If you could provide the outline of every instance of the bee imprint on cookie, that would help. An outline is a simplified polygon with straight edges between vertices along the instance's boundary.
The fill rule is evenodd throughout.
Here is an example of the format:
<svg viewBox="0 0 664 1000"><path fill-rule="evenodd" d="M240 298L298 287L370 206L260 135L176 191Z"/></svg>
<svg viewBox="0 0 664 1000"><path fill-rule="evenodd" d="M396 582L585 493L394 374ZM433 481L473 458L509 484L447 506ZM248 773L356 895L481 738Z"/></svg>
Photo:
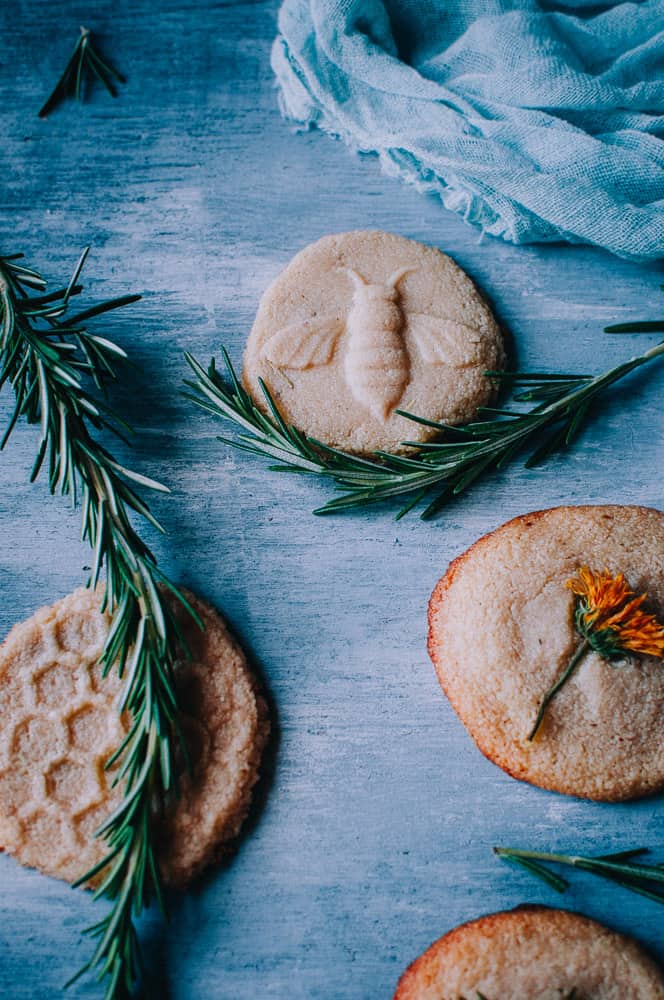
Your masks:
<svg viewBox="0 0 664 1000"><path fill-rule="evenodd" d="M399 404L410 381L410 355L407 338L415 342L424 362L459 367L474 363L471 354L461 346L472 328L461 322L432 315L404 310L399 289L400 282L409 274L418 271L417 267L402 267L395 271L384 284L369 282L352 267L343 267L353 283L353 296L346 318L334 315L315 317L283 327L266 342L260 355L276 368L304 370L331 364L342 333L347 335L343 364L344 378L354 398L378 421L384 424Z"/></svg>

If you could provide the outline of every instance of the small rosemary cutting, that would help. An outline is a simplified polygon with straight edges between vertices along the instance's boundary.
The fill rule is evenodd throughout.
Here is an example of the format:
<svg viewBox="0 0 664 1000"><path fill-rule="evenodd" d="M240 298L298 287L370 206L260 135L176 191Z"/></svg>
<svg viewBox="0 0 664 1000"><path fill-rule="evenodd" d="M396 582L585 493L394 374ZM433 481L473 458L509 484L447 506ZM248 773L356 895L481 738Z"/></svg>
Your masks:
<svg viewBox="0 0 664 1000"><path fill-rule="evenodd" d="M664 867L659 864L648 864L634 861L648 854L649 850L643 847L600 856L583 856L549 852L533 851L504 847L494 847L494 854L504 860L523 868L562 894L570 884L546 865L568 866L589 872L664 905Z"/></svg>
<svg viewBox="0 0 664 1000"><path fill-rule="evenodd" d="M135 487L167 492L166 487L120 464L93 433L107 429L121 437L126 426L102 400L83 387L86 379L101 391L116 375L116 364L127 356L121 348L108 339L87 331L84 325L94 317L139 299L131 294L70 315L71 299L82 291L78 281L88 251L83 252L68 286L48 293L42 276L21 264L21 255L0 256L0 387L12 386L16 405L0 444L3 449L20 417L40 426L40 440L30 479L34 481L45 462L50 492L81 500L82 534L94 550L89 586L95 587L104 567L105 591L102 606L112 617L101 660L104 676L114 668L124 680L121 710L130 712L133 721L126 737L108 764L121 762L114 783L124 780L124 800L96 834L108 844L104 859L78 880L79 885L96 876L102 878L94 896L111 900L109 912L88 931L96 940L96 947L84 970L95 970L99 981L107 977L106 1000L126 995L136 988L143 975L139 943L133 921L155 896L163 907L152 834L154 806L176 792L176 749L181 745L174 671L181 634L163 588L188 608L184 598L157 566L156 559L131 524L130 513L137 514L158 529L162 529Z"/></svg>
<svg viewBox="0 0 664 1000"><path fill-rule="evenodd" d="M638 368L664 355L664 342L600 375L486 372L511 390L513 402L534 404L527 410L482 407L477 420L457 427L423 419L403 411L395 411L412 421L435 428L440 433L438 439L427 443L403 442L416 450L405 456L376 451L374 458L363 458L326 446L286 423L265 383L260 381L267 413L262 411L239 381L226 351L222 351L229 381L220 374L213 358L207 371L189 354L184 355L195 376L185 383L191 391L184 394L198 406L236 426L240 432L233 438L219 438L226 444L273 461L272 470L304 473L329 480L341 493L316 510L315 514L329 514L407 495L409 499L397 514L398 519L429 497L420 517L427 519L438 513L448 500L461 493L487 472L502 467L526 447L535 447L525 465L532 467L548 458L551 453L570 444L589 415L594 401L610 386Z"/></svg>
<svg viewBox="0 0 664 1000"><path fill-rule="evenodd" d="M64 70L53 91L40 110L37 116L44 118L65 99L73 97L82 101L84 78L92 76L96 77L113 97L117 97L117 90L113 82L127 83L125 77L100 55L93 43L91 31L85 27L80 27L80 34L72 54Z"/></svg>

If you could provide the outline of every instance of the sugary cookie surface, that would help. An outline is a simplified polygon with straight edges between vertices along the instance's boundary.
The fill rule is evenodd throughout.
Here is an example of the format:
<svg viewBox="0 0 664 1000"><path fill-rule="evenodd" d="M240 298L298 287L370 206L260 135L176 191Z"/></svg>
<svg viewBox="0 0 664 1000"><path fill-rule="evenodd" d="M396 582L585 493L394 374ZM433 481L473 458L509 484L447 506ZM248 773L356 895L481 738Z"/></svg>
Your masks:
<svg viewBox="0 0 664 1000"><path fill-rule="evenodd" d="M266 405L258 380L262 378L287 421L321 442L364 454L379 449L398 451L405 440L429 440L432 431L397 414L401 409L431 420L458 423L471 419L492 397L495 389L483 372L504 366L503 340L494 317L472 281L451 259L435 249L395 235L378 231L359 231L327 236L302 250L264 293L246 348L242 381L260 406Z"/></svg>
<svg viewBox="0 0 664 1000"><path fill-rule="evenodd" d="M662 1000L664 996L664 977L654 963L633 941L579 914L540 907L524 907L511 911L492 914L458 927L437 941L406 970L399 983L394 1000L476 1000L479 995L487 1000L614 1000Z"/></svg>
<svg viewBox="0 0 664 1000"><path fill-rule="evenodd" d="M72 882L100 860L105 846L92 835L121 799L121 786L111 788L114 772L103 767L127 731L129 717L120 719L117 708L121 685L114 671L103 679L98 662L108 629L109 618L99 612L100 593L80 589L15 627L0 648L0 846L23 864ZM205 633L183 621L193 658L178 666L178 681L187 714L184 727L195 764L193 780L185 778L177 807L162 819L159 832L161 869L170 884L186 882L213 858L221 843L237 835L246 812L268 730L267 711L242 654L219 616L203 602L191 598L206 627Z"/></svg>
<svg viewBox="0 0 664 1000"><path fill-rule="evenodd" d="M451 564L435 589L429 605L429 650L442 686L454 708L482 752L513 776L559 792L600 800L620 800L653 792L664 787L664 746L661 739L661 717L664 704L664 662L653 656L633 654L611 663L591 649L550 703L535 739L528 740L544 694L562 674L580 640L574 624L574 595L566 584L584 565L623 574L635 594L648 593L647 610L662 620L664 609L664 514L646 507L614 506L561 507L518 517L480 540Z"/></svg>

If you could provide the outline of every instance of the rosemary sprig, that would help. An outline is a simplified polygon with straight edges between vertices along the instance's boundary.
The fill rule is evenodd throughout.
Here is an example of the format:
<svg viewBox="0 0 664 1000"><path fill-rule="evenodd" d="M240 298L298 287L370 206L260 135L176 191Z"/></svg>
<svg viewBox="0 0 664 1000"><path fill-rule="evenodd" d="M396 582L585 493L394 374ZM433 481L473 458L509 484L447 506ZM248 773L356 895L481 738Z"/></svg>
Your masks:
<svg viewBox="0 0 664 1000"><path fill-rule="evenodd" d="M427 443L403 442L416 450L405 456L376 451L374 459L363 458L326 446L286 423L264 381L260 382L268 413L263 413L240 383L226 351L222 350L229 382L219 374L213 357L207 371L189 354L184 354L195 378L184 382L191 391L183 394L201 408L233 424L240 431L235 437L219 439L229 445L277 462L272 470L304 473L328 479L342 493L316 510L315 514L329 514L406 495L411 497L396 515L399 519L434 492L420 517L427 519L438 513L448 500L464 491L481 476L510 462L527 445L535 447L525 465L530 468L546 460L553 452L570 445L588 416L597 397L631 372L664 354L664 340L649 350L597 376L569 374L486 372L511 391L513 402L534 404L527 410L482 407L477 420L455 427L420 418L404 411L396 411L414 422L435 428L441 434L437 440Z"/></svg>
<svg viewBox="0 0 664 1000"><path fill-rule="evenodd" d="M502 859L525 869L548 884L553 889L562 893L568 888L569 884L566 880L545 866L545 864L568 866L587 871L664 905L664 867L660 865L651 865L633 862L635 858L648 854L649 850L643 847L599 856L583 856L500 847L493 847L494 853Z"/></svg>
<svg viewBox="0 0 664 1000"><path fill-rule="evenodd" d="M93 44L91 30L82 26L73 52L64 70L53 91L40 110L38 116L43 119L66 98L74 97L81 102L83 94L83 77L95 76L113 97L119 96L113 80L126 84L126 78L106 60L102 57Z"/></svg>
<svg viewBox="0 0 664 1000"><path fill-rule="evenodd" d="M134 486L168 493L166 487L120 464L91 432L108 429L121 437L128 428L104 403L84 389L83 379L90 379L99 391L117 376L116 366L127 354L111 340L86 331L85 321L141 298L135 294L104 302L71 316L70 300L82 291L78 282L88 251L84 251L66 288L47 293L43 277L20 262L21 255L0 257L0 388L11 384L16 404L0 445L4 448L19 417L40 425L40 440L30 478L33 482L45 462L50 492L67 495L75 505L80 495L83 537L93 548L93 564L88 586L95 587L104 568L105 590L102 606L112 617L101 660L104 677L114 668L125 679L120 710L130 712L133 724L107 766L120 762L113 784L124 781L124 799L95 835L103 837L108 849L104 859L75 884L103 876L94 896L111 900L109 913L88 932L98 940L93 955L82 971L94 970L99 981L107 977L106 1000L131 993L143 976L140 949L133 921L155 896L161 904L160 882L152 835L154 805L176 792L176 749L181 743L173 669L182 636L164 590L188 607L186 601L158 567L154 556L132 526L129 514L137 514L159 530L163 530Z"/></svg>

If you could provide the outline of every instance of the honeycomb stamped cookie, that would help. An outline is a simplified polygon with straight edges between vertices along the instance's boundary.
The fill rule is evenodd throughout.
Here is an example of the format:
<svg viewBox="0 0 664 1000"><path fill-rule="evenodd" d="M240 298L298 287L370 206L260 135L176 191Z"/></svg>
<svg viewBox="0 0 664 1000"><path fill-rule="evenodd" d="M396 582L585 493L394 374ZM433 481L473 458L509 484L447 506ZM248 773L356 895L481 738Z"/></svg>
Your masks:
<svg viewBox="0 0 664 1000"><path fill-rule="evenodd" d="M394 1000L525 1000L664 1000L664 975L651 959L630 939L576 913L542 907L529 906L489 915L457 927L437 941L408 968L399 982Z"/></svg>
<svg viewBox="0 0 664 1000"><path fill-rule="evenodd" d="M0 648L0 846L20 862L71 883L100 861L106 850L104 842L92 835L122 799L121 783L112 789L113 771L103 767L126 733L130 719L117 713L122 684L114 671L103 679L98 662L109 627L109 617L99 611L100 593L81 588L14 627ZM267 707L243 654L218 614L200 599L186 595L206 627L202 632L180 606L176 610L192 656L177 663L176 678L184 711L183 727L193 764L193 775L182 777L180 799L159 821L158 850L162 875L169 885L185 885L221 852L225 843L236 837L247 812L269 728Z"/></svg>
<svg viewBox="0 0 664 1000"><path fill-rule="evenodd" d="M562 507L520 516L482 538L451 564L433 592L429 606L429 651L443 690L480 750L509 774L548 789L596 800L615 801L649 794L664 788L664 746L660 737L664 695L664 514L651 508L613 505Z"/></svg>
<svg viewBox="0 0 664 1000"><path fill-rule="evenodd" d="M246 346L242 382L261 408L267 406L259 381L264 381L286 421L324 444L365 455L376 450L400 451L404 441L422 442L435 435L435 430L399 416L399 409L426 419L456 424L472 419L495 395L494 383L483 373L502 368L504 361L503 338L492 312L469 277L450 258L435 249L396 235L378 231L358 231L326 236L301 251L264 293Z"/></svg>

